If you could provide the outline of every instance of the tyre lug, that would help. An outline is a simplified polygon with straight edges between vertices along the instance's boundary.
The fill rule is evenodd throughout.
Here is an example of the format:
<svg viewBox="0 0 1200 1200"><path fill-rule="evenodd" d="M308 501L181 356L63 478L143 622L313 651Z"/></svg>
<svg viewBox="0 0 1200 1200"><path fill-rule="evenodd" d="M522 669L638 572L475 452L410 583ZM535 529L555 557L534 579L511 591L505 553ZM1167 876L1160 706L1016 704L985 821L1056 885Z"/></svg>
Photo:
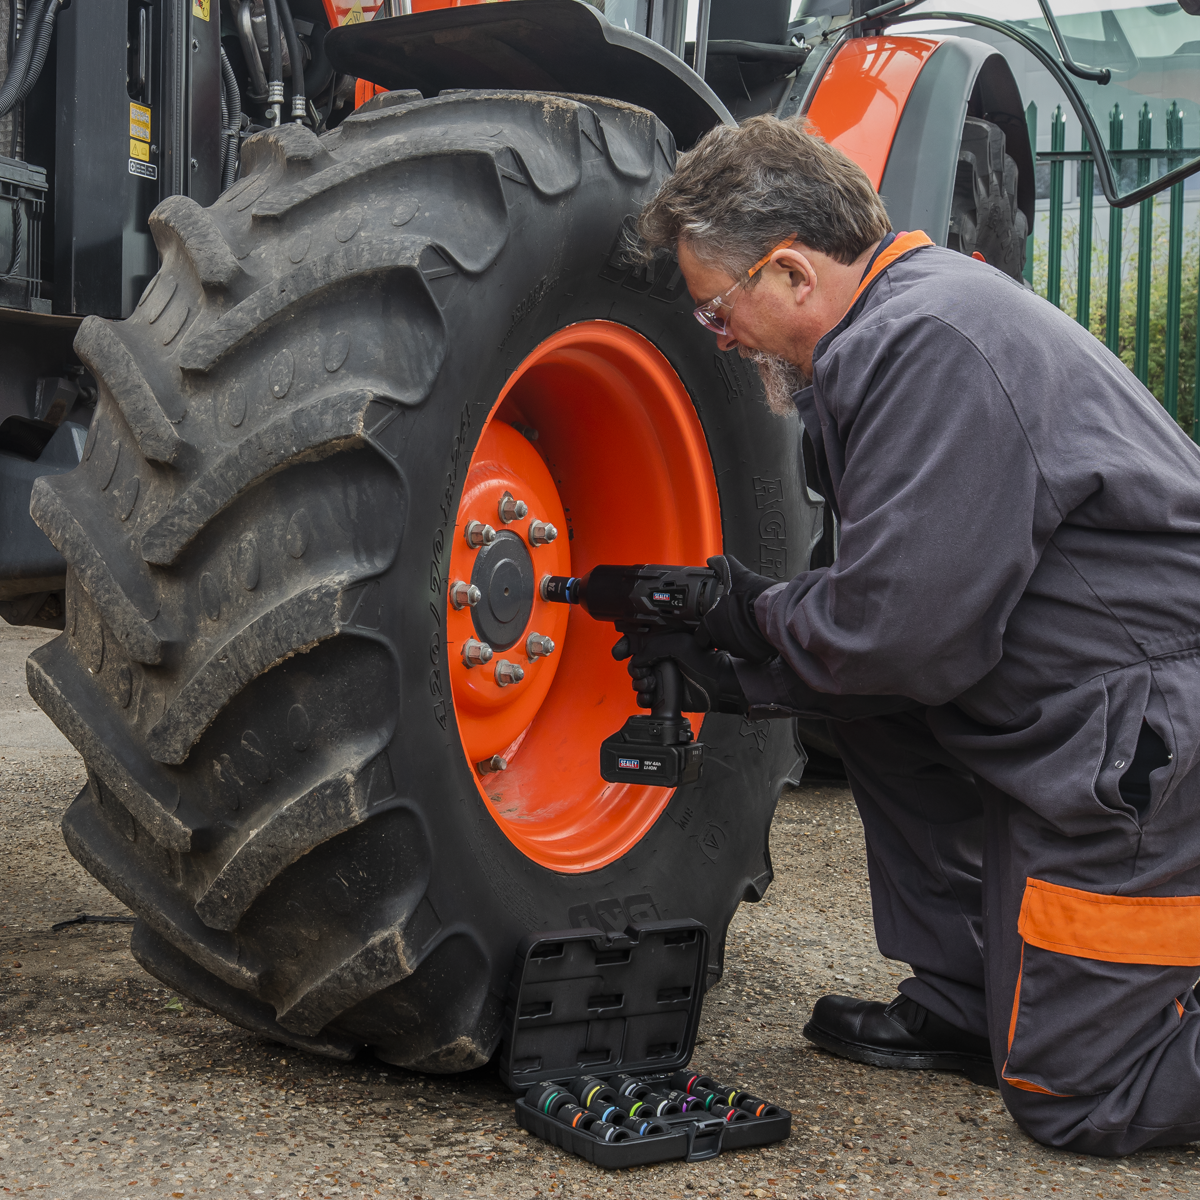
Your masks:
<svg viewBox="0 0 1200 1200"><path fill-rule="evenodd" d="M496 532L494 528L477 520L472 520L465 526L464 535L467 544L473 549L477 549L492 543L496 537Z"/></svg>
<svg viewBox="0 0 1200 1200"><path fill-rule="evenodd" d="M481 592L478 587L465 581L459 580L451 584L449 595L451 603L455 609L460 610L465 607L473 607L478 604L481 598Z"/></svg>
<svg viewBox="0 0 1200 1200"><path fill-rule="evenodd" d="M469 668L486 663L493 657L493 651L490 645L469 637L463 644L462 651L462 658L465 665Z"/></svg>
<svg viewBox="0 0 1200 1200"><path fill-rule="evenodd" d="M507 660L502 659L497 662L494 671L494 678L498 686L503 687L520 682L524 677L525 672L522 667Z"/></svg>
<svg viewBox="0 0 1200 1200"><path fill-rule="evenodd" d="M552 654L556 645L550 637L532 632L528 636L525 643L526 654L531 660Z"/></svg>
<svg viewBox="0 0 1200 1200"><path fill-rule="evenodd" d="M525 502L514 498L510 492L505 491L498 504L499 519L505 524L524 518L528 512L528 507Z"/></svg>
<svg viewBox="0 0 1200 1200"><path fill-rule="evenodd" d="M499 755L494 755L489 758L475 764L477 771L481 776L507 770L508 765L506 759Z"/></svg>
<svg viewBox="0 0 1200 1200"><path fill-rule="evenodd" d="M549 523L538 520L530 521L528 529L528 539L531 545L537 546L549 543L555 540L558 535L556 527Z"/></svg>

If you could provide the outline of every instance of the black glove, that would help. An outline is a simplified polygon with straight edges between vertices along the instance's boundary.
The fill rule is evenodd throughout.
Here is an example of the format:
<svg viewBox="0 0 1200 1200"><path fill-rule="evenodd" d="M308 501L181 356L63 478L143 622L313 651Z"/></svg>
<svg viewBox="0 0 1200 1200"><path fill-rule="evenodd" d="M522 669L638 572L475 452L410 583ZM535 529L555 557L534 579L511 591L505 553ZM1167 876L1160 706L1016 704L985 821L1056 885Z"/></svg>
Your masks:
<svg viewBox="0 0 1200 1200"><path fill-rule="evenodd" d="M678 667L683 682L681 710L685 712L718 712L746 714L747 702L733 667L731 656L723 651L704 648L690 632L681 631L633 638L624 635L612 648L613 657L619 660L629 659L628 670L638 697L638 707L649 709L654 706L657 688L656 664L669 659Z"/></svg>
<svg viewBox="0 0 1200 1200"><path fill-rule="evenodd" d="M779 582L752 572L731 556L714 556L707 560L708 566L716 572L724 585L724 594L700 620L699 631L707 637L709 644L754 664L764 663L777 656L778 650L763 636L754 613L754 603L763 592Z"/></svg>

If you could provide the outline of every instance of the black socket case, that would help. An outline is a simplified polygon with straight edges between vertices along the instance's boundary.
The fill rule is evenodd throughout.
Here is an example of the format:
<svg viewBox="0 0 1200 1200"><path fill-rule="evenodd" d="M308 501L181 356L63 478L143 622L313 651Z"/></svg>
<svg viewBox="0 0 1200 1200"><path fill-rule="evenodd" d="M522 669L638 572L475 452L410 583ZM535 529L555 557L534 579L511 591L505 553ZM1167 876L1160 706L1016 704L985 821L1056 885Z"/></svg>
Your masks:
<svg viewBox="0 0 1200 1200"><path fill-rule="evenodd" d="M615 934L588 927L530 935L518 948L505 1014L505 1038L500 1057L502 1079L520 1095L515 1104L517 1124L548 1142L604 1168L624 1168L675 1159L694 1161L714 1157L724 1149L740 1149L780 1141L790 1134L791 1113L730 1124L703 1111L659 1118L669 1131L610 1144L537 1111L523 1099L530 1086L544 1082L562 1084L585 1074L606 1080L618 1074L643 1077L652 1085L686 1066L691 1058L700 1019L708 953L708 929L697 921L639 923Z"/></svg>

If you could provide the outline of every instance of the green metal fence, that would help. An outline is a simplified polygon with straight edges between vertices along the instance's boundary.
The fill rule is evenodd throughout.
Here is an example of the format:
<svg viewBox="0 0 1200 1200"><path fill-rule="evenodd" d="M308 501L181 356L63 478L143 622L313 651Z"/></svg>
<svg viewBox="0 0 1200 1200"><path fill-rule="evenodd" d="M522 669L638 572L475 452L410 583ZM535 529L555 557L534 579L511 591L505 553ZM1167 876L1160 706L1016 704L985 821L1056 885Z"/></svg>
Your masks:
<svg viewBox="0 0 1200 1200"><path fill-rule="evenodd" d="M1027 248L1025 279L1056 306L1062 307L1118 354L1192 437L1200 443L1200 343L1196 331L1200 294L1200 230L1185 231L1184 183L1139 204L1136 244L1126 245L1125 210L1109 207L1107 239L1100 243L1094 225L1094 165L1085 133L1078 150L1066 149L1066 123L1061 105L1051 115L1050 150L1037 153L1037 161L1049 165L1048 213L1044 234L1035 222ZM1118 170L1135 172L1138 185L1150 181L1152 159L1166 157L1169 170L1183 162L1183 113L1175 101L1166 115L1165 146L1154 147L1153 119L1148 104L1130 118L1137 123L1137 148L1125 148L1126 115L1117 104L1108 115L1109 154ZM1078 208L1069 227L1064 228L1066 163L1078 162ZM1038 111L1031 103L1026 114L1032 146L1037 146Z"/></svg>

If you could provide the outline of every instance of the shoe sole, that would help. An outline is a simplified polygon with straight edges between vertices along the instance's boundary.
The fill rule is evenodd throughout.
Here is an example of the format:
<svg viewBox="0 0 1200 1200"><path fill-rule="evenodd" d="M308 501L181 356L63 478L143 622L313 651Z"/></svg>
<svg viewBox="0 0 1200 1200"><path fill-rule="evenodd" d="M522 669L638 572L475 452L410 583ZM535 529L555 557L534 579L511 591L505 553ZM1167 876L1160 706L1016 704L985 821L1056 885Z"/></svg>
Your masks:
<svg viewBox="0 0 1200 1200"><path fill-rule="evenodd" d="M998 1090L994 1066L990 1059L950 1052L903 1053L886 1051L872 1046L850 1042L831 1034L809 1022L802 1031L804 1037L815 1045L842 1057L874 1066L890 1069L958 1071L964 1073L973 1083Z"/></svg>

